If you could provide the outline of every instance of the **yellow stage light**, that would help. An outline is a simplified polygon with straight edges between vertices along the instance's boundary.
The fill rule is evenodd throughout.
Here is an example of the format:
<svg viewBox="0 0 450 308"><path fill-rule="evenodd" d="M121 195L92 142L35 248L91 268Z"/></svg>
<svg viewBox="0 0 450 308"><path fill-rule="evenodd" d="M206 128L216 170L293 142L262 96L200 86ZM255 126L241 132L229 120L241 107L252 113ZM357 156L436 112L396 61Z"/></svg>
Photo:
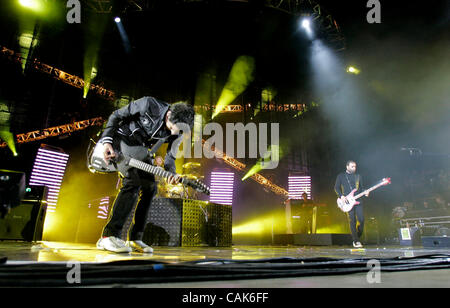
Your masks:
<svg viewBox="0 0 450 308"><path fill-rule="evenodd" d="M32 10L36 12L42 12L44 8L43 1L41 0L19 0L20 5L24 7Z"/></svg>
<svg viewBox="0 0 450 308"><path fill-rule="evenodd" d="M358 74L360 73L360 70L353 66L349 66L347 69L347 72L353 74L357 75Z"/></svg>

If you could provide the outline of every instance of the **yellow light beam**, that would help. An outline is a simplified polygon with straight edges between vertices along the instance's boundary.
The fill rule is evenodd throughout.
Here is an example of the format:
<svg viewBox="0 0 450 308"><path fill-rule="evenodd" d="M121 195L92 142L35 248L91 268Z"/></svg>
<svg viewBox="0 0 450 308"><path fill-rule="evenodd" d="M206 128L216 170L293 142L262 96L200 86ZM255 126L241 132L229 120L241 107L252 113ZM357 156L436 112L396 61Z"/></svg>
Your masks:
<svg viewBox="0 0 450 308"><path fill-rule="evenodd" d="M235 98L245 91L248 86L254 79L254 75L255 61L253 57L249 56L239 56L233 65L227 82L216 105L216 107L212 117L213 118L219 114L225 107L233 102Z"/></svg>
<svg viewBox="0 0 450 308"><path fill-rule="evenodd" d="M262 170L263 170L270 167L272 162L279 162L280 158L280 147L277 145L271 145L270 147L263 156L247 173L242 179L242 181L246 180L247 178L251 177Z"/></svg>
<svg viewBox="0 0 450 308"><path fill-rule="evenodd" d="M285 224L286 220L284 212L274 212L270 213L254 218L250 219L247 221L235 226L233 226L232 231L232 235L244 235L242 234L251 235L261 235L265 233L270 233L275 226L281 226Z"/></svg>
<svg viewBox="0 0 450 308"><path fill-rule="evenodd" d="M16 150L15 142L13 133L9 132L11 131L4 130L0 130L0 137L8 147L10 149L14 156L18 156L18 154Z"/></svg>

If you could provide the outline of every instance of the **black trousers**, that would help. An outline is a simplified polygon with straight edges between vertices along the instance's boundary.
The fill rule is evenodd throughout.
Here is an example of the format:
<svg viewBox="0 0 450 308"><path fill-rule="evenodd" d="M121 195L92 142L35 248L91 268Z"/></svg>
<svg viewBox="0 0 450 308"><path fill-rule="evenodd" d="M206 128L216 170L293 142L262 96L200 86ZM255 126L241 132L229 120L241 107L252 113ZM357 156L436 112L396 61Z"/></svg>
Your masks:
<svg viewBox="0 0 450 308"><path fill-rule="evenodd" d="M359 242L363 232L364 228L364 220L363 205L359 204L354 206L352 210L348 212L348 218L351 232L352 236L354 242Z"/></svg>
<svg viewBox="0 0 450 308"><path fill-rule="evenodd" d="M134 220L134 224L130 230L128 230L128 236L129 240L142 240L142 238L146 223L146 216L149 210L152 201L157 192L157 184L153 175L134 168L129 170L127 177L124 177L122 181L122 186L115 200L108 222L104 228L102 236L107 237L112 236L121 238L123 228L130 214L135 210Z"/></svg>

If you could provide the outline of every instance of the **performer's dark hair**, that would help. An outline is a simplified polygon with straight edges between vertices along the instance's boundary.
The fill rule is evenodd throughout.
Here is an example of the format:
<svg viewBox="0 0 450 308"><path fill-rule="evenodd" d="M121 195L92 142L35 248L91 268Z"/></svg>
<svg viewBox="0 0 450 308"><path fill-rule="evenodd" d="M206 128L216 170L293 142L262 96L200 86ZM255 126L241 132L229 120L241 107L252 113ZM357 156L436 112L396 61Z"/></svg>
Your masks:
<svg viewBox="0 0 450 308"><path fill-rule="evenodd" d="M347 166L351 163L355 163L356 165L356 162L352 160L348 160L346 163L346 167Z"/></svg>
<svg viewBox="0 0 450 308"><path fill-rule="evenodd" d="M169 119L172 123L176 124L177 123L184 123L188 125L192 128L194 124L194 120L195 112L192 106L188 104L183 102L178 102L180 103L175 103L170 106L171 115L170 115Z"/></svg>

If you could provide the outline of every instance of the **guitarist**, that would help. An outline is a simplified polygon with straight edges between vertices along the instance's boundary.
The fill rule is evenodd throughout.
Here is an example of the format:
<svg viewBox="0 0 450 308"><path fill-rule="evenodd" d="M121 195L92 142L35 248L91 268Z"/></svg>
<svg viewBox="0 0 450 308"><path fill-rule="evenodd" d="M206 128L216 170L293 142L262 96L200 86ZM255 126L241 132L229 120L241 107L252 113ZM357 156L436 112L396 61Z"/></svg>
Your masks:
<svg viewBox="0 0 450 308"><path fill-rule="evenodd" d="M356 188L358 190L354 193L357 194L364 190L363 187L361 175L356 173L357 163L351 160L346 162L346 171L338 175L336 181L334 189L338 197L346 201L346 196L351 193L352 190ZM361 248L363 247L360 241L360 238L363 232L364 226L364 218L362 202L356 205L348 212L348 216L350 228L352 234L353 242L353 246L356 248ZM368 192L366 198L369 194Z"/></svg>
<svg viewBox="0 0 450 308"><path fill-rule="evenodd" d="M128 105L113 112L109 118L100 140L104 146L104 159L108 164L116 155L113 146L123 141L126 145L152 147L153 154L163 143L168 143L164 164L166 170L175 173L175 159L177 151L176 140L180 131L181 124L193 126L195 113L193 107L185 103L177 103L172 105L152 97L144 97L132 102ZM134 251L146 253L152 253L153 249L142 241L146 218L146 214L157 191L157 186L154 175L131 167L127 176L122 178L122 186L116 198L107 223L104 228L102 236L97 243L97 248L115 252L129 252ZM135 208L134 225L128 232L129 241L125 242L121 239L122 228L130 214ZM174 184L179 182L180 178L171 176L168 180L169 183ZM151 164L150 154L146 161Z"/></svg>

